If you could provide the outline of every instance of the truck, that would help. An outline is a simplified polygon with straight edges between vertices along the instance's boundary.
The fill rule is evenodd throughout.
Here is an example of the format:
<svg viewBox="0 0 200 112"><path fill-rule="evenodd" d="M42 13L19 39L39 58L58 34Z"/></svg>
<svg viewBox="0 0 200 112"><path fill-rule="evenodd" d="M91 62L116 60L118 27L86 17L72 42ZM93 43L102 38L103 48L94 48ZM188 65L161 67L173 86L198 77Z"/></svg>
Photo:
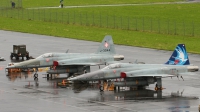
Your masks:
<svg viewBox="0 0 200 112"><path fill-rule="evenodd" d="M28 50L27 52L26 49L26 45L13 45L13 53L12 51L10 57L12 61L14 56L16 60L19 60L20 56L23 61L25 56L27 61L28 60L30 59L29 54Z"/></svg>

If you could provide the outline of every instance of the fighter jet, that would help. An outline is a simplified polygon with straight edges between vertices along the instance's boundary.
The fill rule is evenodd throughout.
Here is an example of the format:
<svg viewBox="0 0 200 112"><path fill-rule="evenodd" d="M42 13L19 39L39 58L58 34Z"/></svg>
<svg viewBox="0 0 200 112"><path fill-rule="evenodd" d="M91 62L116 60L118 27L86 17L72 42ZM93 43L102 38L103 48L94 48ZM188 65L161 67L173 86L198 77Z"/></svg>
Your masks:
<svg viewBox="0 0 200 112"><path fill-rule="evenodd" d="M116 61L119 61L124 59L124 57L125 56L116 54L115 49L112 38L111 36L107 35L103 40L96 53L67 53L69 52L63 53L46 53L34 59L25 61L24 62L16 63L12 66L9 66L5 69L14 68L20 68L24 69L29 68L51 67L51 69L46 72L49 74L55 74L68 73L71 75L76 73L78 74L82 74L88 72L90 72L90 66L97 65L104 65L112 63L116 63ZM37 71L34 75L34 77L38 77Z"/></svg>
<svg viewBox="0 0 200 112"><path fill-rule="evenodd" d="M123 63L119 63L111 64L99 70L81 75L80 75L76 77L70 78L67 80L76 81L93 81L98 80L101 82L100 91L104 90L102 85L103 81L113 79L119 79L122 81L115 81L112 83L116 86L121 86L140 87L144 88L142 87L148 86L157 82L155 89L158 90L162 90L162 78L167 77L181 77L184 81L183 76L186 75L191 75L195 73L191 73L197 71L198 71L199 67L198 66L190 65L189 59L184 44L178 44L173 53L169 59L165 64L143 64Z"/></svg>

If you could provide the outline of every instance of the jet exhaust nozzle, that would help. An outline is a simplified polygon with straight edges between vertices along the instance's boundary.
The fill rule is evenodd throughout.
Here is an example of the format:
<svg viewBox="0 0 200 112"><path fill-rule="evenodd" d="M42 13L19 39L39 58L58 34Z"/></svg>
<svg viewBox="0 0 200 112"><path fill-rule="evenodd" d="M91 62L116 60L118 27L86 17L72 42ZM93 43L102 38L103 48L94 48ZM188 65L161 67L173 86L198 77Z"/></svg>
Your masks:
<svg viewBox="0 0 200 112"><path fill-rule="evenodd" d="M197 66L187 66L188 71L191 72L195 72L199 70L199 67Z"/></svg>
<svg viewBox="0 0 200 112"><path fill-rule="evenodd" d="M114 58L115 62L116 61L124 60L124 56L122 55L115 55Z"/></svg>

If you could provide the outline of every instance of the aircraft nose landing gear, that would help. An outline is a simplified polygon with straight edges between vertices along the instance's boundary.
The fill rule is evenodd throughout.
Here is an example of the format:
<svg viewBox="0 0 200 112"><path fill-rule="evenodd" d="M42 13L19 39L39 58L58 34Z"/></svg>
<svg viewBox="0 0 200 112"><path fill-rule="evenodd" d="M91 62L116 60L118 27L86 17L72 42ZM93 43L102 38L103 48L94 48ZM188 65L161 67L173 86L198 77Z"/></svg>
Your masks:
<svg viewBox="0 0 200 112"><path fill-rule="evenodd" d="M38 78L38 76L37 71L34 75L34 78Z"/></svg>
<svg viewBox="0 0 200 112"><path fill-rule="evenodd" d="M36 71L34 75L34 79L37 78L38 78L38 72L37 74L38 69L36 67Z"/></svg>
<svg viewBox="0 0 200 112"><path fill-rule="evenodd" d="M100 92L103 92L104 90L103 86L101 84L99 88Z"/></svg>

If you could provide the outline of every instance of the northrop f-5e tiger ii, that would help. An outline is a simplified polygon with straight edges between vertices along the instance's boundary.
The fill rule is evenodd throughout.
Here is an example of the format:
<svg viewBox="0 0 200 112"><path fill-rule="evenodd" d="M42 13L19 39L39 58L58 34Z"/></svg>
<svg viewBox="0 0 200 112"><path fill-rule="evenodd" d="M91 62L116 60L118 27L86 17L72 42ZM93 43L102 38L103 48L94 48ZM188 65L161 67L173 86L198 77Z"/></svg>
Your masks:
<svg viewBox="0 0 200 112"><path fill-rule="evenodd" d="M179 77L183 79L183 76L187 75L191 75L195 73L191 73L197 71L198 71L199 67L198 66L190 65L189 59L184 44L179 44L175 49L173 53L169 59L165 64L144 64L124 63L119 63L111 64L99 70L81 75L80 75L76 77L70 78L67 80L76 81L93 81L98 80L101 82L100 91L103 91L103 81L108 80L114 79L113 84L115 87L118 86L126 86L139 88L142 87L142 88L151 84L157 83L155 87L156 90L162 90L162 78L165 77ZM119 79L123 78L122 79L121 81L116 81L114 80L120 78Z"/></svg>
<svg viewBox="0 0 200 112"><path fill-rule="evenodd" d="M125 56L116 54L115 49L112 38L111 36L107 35L103 40L96 53L46 53L34 59L25 61L24 62L16 63L14 65L6 67L8 68L6 69L13 68L20 68L24 69L31 68L50 67L52 67L52 69L48 70L47 73L50 74L54 74L69 73L69 76L75 74L75 73L80 74L87 73L85 72L90 72L90 66L101 65L109 64L112 63L116 63L116 61L119 61L124 59L124 57ZM34 75L34 77L38 77L37 71Z"/></svg>

